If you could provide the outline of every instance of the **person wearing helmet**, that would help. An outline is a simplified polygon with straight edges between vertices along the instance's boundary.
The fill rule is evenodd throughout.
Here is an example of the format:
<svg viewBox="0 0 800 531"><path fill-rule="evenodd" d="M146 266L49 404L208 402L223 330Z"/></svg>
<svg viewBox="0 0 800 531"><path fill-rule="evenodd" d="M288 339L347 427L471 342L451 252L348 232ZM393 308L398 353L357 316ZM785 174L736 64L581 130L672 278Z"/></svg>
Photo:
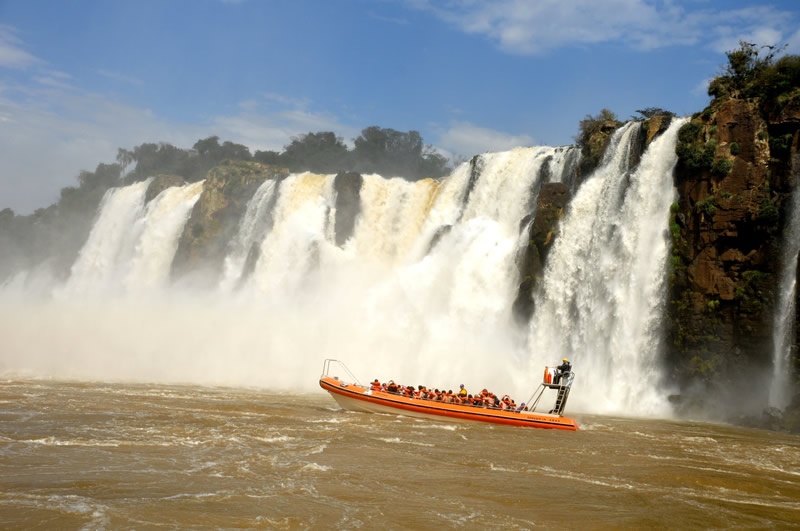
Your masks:
<svg viewBox="0 0 800 531"><path fill-rule="evenodd" d="M571 372L571 364L567 358L563 358L561 365L557 367L557 373L554 378L554 384L558 384L561 380L561 378L567 375Z"/></svg>

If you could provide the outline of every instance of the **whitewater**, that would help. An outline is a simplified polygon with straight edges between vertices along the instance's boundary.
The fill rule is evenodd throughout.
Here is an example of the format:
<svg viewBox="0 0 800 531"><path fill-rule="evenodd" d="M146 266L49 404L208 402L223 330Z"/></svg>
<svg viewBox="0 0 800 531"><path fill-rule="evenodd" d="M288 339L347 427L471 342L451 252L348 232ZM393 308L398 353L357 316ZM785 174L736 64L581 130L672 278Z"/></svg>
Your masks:
<svg viewBox="0 0 800 531"><path fill-rule="evenodd" d="M107 192L91 232L65 282L43 281L30 271L0 288L0 335L5 339L0 371L4 378L52 378L83 381L183 383L263 388L280 392L314 392L324 358L342 359L363 382L375 378L449 388L489 389L524 400L540 382L543 367L569 357L577 374L569 409L591 413L635 415L669 415L660 361L670 205L675 199L672 176L677 131L685 120L677 120L648 146L636 165L632 151L640 143L641 123L630 123L619 129L598 169L577 184L578 148L533 147L480 155L441 180L410 181L378 175L364 175L354 233L342 246L335 245L336 194L333 175L296 173L279 182L266 180L249 201L213 289L198 289L190 283L170 280L171 265L181 232L202 192L203 182L170 188L145 204L148 180ZM520 278L516 263L541 185L560 181L574 191L534 298L536 312L526 328L515 324L511 311ZM258 256L251 271L244 266L254 248Z"/></svg>

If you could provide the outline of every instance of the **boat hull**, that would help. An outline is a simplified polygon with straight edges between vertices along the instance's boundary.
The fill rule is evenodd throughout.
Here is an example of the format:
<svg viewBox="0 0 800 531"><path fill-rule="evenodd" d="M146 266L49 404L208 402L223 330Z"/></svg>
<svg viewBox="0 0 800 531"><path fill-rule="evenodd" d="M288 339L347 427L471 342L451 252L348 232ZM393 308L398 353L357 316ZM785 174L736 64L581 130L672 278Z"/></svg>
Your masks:
<svg viewBox="0 0 800 531"><path fill-rule="evenodd" d="M331 394L335 401L344 409L363 412L393 414L442 421L482 422L503 425L574 431L578 429L577 422L573 419L556 415L531 412L519 412L499 410L458 404L452 404L412 398L380 391L373 391L365 387L341 381L335 378L324 376L320 379L320 386Z"/></svg>

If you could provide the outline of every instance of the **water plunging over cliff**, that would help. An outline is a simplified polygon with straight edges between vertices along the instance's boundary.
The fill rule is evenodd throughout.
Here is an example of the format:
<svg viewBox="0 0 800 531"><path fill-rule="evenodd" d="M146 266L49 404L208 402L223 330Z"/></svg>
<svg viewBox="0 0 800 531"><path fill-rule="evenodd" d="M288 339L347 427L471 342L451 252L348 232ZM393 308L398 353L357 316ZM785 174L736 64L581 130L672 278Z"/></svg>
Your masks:
<svg viewBox="0 0 800 531"><path fill-rule="evenodd" d="M776 310L773 332L773 375L770 387L769 402L770 406L783 409L788 405L791 399L791 377L792 373L791 360L794 341L796 310L797 264L800 251L800 191L796 187L793 192L783 249L782 272L779 286L778 303Z"/></svg>
<svg viewBox="0 0 800 531"><path fill-rule="evenodd" d="M151 179L123 188L111 190L104 199L100 207L100 214L89 237L73 267L63 293L68 296L84 296L88 295L105 296L115 292L138 293L165 288L169 278L170 268L180 234L191 210L202 191L202 182L166 189L145 206L144 197Z"/></svg>
<svg viewBox="0 0 800 531"><path fill-rule="evenodd" d="M241 215L238 233L231 239L216 290L199 291L168 283L168 273L180 233L203 184L170 188L145 206L146 181L113 191L105 198L91 234L58 297L39 312L52 334L30 340L34 332L11 314L0 332L19 336L20 355L4 369L79 378L174 381L263 386L278 389L315 389L320 360L330 356L342 359L360 375L441 387L486 386L524 401L539 379L542 366L570 356L582 378L571 399L584 410L644 414L660 411L658 348L659 295L663 290L667 219L671 201L676 123L650 146L637 167L629 167L640 126L631 123L618 132L602 166L578 188L574 178L578 149L537 147L480 155L442 180L409 181L364 174L359 190L357 214L350 238L336 242L337 202L335 175L295 174L260 186ZM577 191L550 257L527 339L521 338L510 312L520 279L516 267L523 218L533 213L539 188L546 182L563 182Z"/></svg>
<svg viewBox="0 0 800 531"><path fill-rule="evenodd" d="M662 413L666 411L665 394L659 385L660 320L663 310L669 239L666 233L670 206L675 197L672 172L677 160L674 149L677 132L684 120L676 120L665 133L651 144L636 168L630 167L630 148L636 143L640 128L639 123L630 123L616 132L600 166L582 185L573 199L561 224L561 232L549 255L542 288L536 296L536 312L531 324L530 339L534 369L544 361L569 357L580 374L581 385L593 390L575 397L576 401L590 399L581 406L598 411Z"/></svg>

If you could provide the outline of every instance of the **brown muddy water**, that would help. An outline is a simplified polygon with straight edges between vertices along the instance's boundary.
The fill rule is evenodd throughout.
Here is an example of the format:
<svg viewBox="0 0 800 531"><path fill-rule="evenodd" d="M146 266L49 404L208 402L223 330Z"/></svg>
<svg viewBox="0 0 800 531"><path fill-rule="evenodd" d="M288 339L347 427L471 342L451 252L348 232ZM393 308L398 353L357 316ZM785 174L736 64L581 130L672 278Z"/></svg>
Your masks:
<svg viewBox="0 0 800 531"><path fill-rule="evenodd" d="M568 432L471 424L453 424L341 411L327 394L276 394L254 390L177 386L17 381L0 382L0 527L6 529L60 528L65 529L240 528L293 529L363 528L413 529L654 528L788 528L800 526L800 437L726 425L645 419L577 416L581 431Z"/></svg>

